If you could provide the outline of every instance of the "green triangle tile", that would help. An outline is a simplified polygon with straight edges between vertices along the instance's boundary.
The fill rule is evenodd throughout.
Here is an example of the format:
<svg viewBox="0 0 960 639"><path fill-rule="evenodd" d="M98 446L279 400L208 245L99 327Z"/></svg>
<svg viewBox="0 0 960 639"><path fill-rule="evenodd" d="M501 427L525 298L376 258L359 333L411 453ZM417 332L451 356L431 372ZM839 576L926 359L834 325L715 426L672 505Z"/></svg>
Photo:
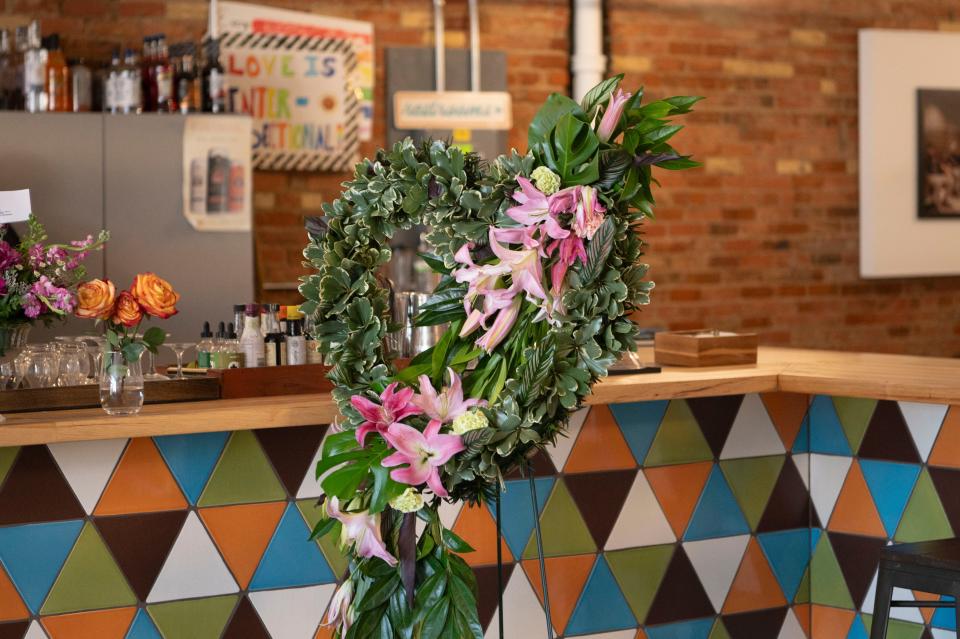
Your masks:
<svg viewBox="0 0 960 639"><path fill-rule="evenodd" d="M793 601L794 604L806 604L810 603L811 586L810 583L810 571L808 566L804 573Z"/></svg>
<svg viewBox="0 0 960 639"><path fill-rule="evenodd" d="M895 619L891 619L888 625L886 639L919 639L924 629L923 625Z"/></svg>
<svg viewBox="0 0 960 639"><path fill-rule="evenodd" d="M846 397L833 397L833 403L838 417L853 454L857 453L877 404L878 400Z"/></svg>
<svg viewBox="0 0 960 639"><path fill-rule="evenodd" d="M328 534L322 536L316 540L323 554L335 575L340 576L345 574L350 561L337 545L336 538L332 535ZM322 507L317 505L317 499L304 499L296 502L298 509L311 530L315 527L322 517Z"/></svg>
<svg viewBox="0 0 960 639"><path fill-rule="evenodd" d="M782 454L773 456L746 458L719 461L721 468L749 524L751 530L755 531L776 483L785 460Z"/></svg>
<svg viewBox="0 0 960 639"><path fill-rule="evenodd" d="M274 501L284 499L286 494L274 470L253 433L249 431L237 431L231 437L198 502L199 507L209 506Z"/></svg>
<svg viewBox="0 0 960 639"><path fill-rule="evenodd" d="M76 543L71 551L41 610L43 615L135 605L136 597L96 529L88 521L84 526Z"/></svg>
<svg viewBox="0 0 960 639"><path fill-rule="evenodd" d="M718 617L707 639L731 639L729 634L722 621L721 618Z"/></svg>
<svg viewBox="0 0 960 639"><path fill-rule="evenodd" d="M643 547L605 553L608 564L626 599L637 620L642 624L645 620L658 588L669 564L675 547L672 543L666 545Z"/></svg>
<svg viewBox="0 0 960 639"><path fill-rule="evenodd" d="M953 532L939 497L927 469L925 467L921 473L908 502L899 526L894 537L896 542L913 542L954 537Z"/></svg>
<svg viewBox="0 0 960 639"><path fill-rule="evenodd" d="M713 454L701 430L686 401L671 401L664 415L659 429L644 463L648 466L656 466L710 460L714 459Z"/></svg>
<svg viewBox="0 0 960 639"><path fill-rule="evenodd" d="M853 609L854 605L832 546L826 534L821 534L812 558L810 566L811 580L811 599L813 604L819 604L848 609Z"/></svg>
<svg viewBox="0 0 960 639"><path fill-rule="evenodd" d="M540 518L543 541L544 557L592 553L597 550L593 537L563 480L558 480L552 493L546 503ZM522 556L524 559L537 558L536 534L534 530Z"/></svg>
<svg viewBox="0 0 960 639"><path fill-rule="evenodd" d="M0 484L4 481L12 466L20 447L5 447L0 449Z"/></svg>
<svg viewBox="0 0 960 639"><path fill-rule="evenodd" d="M226 595L215 597L187 600L181 600L149 605L147 611L165 639L219 639L238 600L238 595Z"/></svg>

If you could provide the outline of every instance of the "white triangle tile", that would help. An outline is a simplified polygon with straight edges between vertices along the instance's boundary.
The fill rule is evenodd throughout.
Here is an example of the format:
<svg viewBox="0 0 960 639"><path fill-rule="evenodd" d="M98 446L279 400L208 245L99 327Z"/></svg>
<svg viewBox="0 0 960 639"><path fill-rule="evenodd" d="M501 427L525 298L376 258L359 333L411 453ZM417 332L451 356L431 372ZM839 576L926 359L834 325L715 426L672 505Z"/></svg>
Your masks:
<svg viewBox="0 0 960 639"><path fill-rule="evenodd" d="M957 635L954 631L946 630L942 629L932 628L931 631L933 639L956 639Z"/></svg>
<svg viewBox="0 0 960 639"><path fill-rule="evenodd" d="M670 543L677 540L643 472L639 472L636 477L622 509L605 546L605 550L613 550Z"/></svg>
<svg viewBox="0 0 960 639"><path fill-rule="evenodd" d="M750 538L749 534L738 536L685 542L683 546L715 609L721 610Z"/></svg>
<svg viewBox="0 0 960 639"><path fill-rule="evenodd" d="M807 639L806 635L795 614L795 610L791 608L788 611L783 624L779 633L777 639Z"/></svg>
<svg viewBox="0 0 960 639"><path fill-rule="evenodd" d="M323 495L319 480L316 478L315 473L316 466L321 457L323 446L331 429L328 428L310 463L307 467L307 470L298 490L296 497L298 499L318 498Z"/></svg>
<svg viewBox="0 0 960 639"><path fill-rule="evenodd" d="M47 636L38 621L35 620L31 622L23 639L47 639Z"/></svg>
<svg viewBox="0 0 960 639"><path fill-rule="evenodd" d="M556 444L546 449L552 460L555 468L559 469L563 468L570 454L584 422L589 412L590 407L584 407L570 415L568 427L565 433L557 438Z"/></svg>
<svg viewBox="0 0 960 639"><path fill-rule="evenodd" d="M891 608L890 613L890 618L921 624L925 623L923 618L918 608ZM896 587L893 590L892 600L911 600L915 598L913 594L910 590Z"/></svg>
<svg viewBox="0 0 960 639"><path fill-rule="evenodd" d="M861 610L863 613L872 615L874 611L874 606L876 594L878 575L878 570L875 570L869 587L861 606Z"/></svg>
<svg viewBox="0 0 960 639"><path fill-rule="evenodd" d="M438 514L441 522L445 528L452 529L464 505L463 501L452 503L443 500L438 510ZM418 517L418 522L422 521Z"/></svg>
<svg viewBox="0 0 960 639"><path fill-rule="evenodd" d="M812 454L810 458L810 475L812 479L810 486L811 498L818 514L820 521L826 524L829 520L852 462L852 457Z"/></svg>
<svg viewBox="0 0 960 639"><path fill-rule="evenodd" d="M796 454L791 456L793 463L801 478L805 487L809 491L810 489L810 483L809 479L810 473L810 456L807 452L800 454Z"/></svg>
<svg viewBox="0 0 960 639"><path fill-rule="evenodd" d="M782 440L778 434L758 394L746 394L744 398L720 456L720 459L726 459L781 454L785 452Z"/></svg>
<svg viewBox="0 0 960 639"><path fill-rule="evenodd" d="M522 638L543 636L545 623L543 609L523 570L517 564L504 590L504 636ZM499 634L497 619L497 611L495 610L493 617L485 635L485 639L499 639Z"/></svg>
<svg viewBox="0 0 960 639"><path fill-rule="evenodd" d="M923 461L927 460L948 409L947 405L909 402L897 402Z"/></svg>
<svg viewBox="0 0 960 639"><path fill-rule="evenodd" d="M219 595L238 592L238 587L209 536L195 512L190 512L176 541L173 546L147 599L148 603L178 599Z"/></svg>
<svg viewBox="0 0 960 639"><path fill-rule="evenodd" d="M325 584L318 586L251 592L249 598L267 629L272 639L313 639L329 602L336 588L336 584Z"/></svg>
<svg viewBox="0 0 960 639"><path fill-rule="evenodd" d="M636 629L605 633L585 635L577 635L576 639L634 639L637 633Z"/></svg>
<svg viewBox="0 0 960 639"><path fill-rule="evenodd" d="M91 514L116 466L119 458L127 443L128 439L113 439L109 440L55 443L47 446L87 514Z"/></svg>

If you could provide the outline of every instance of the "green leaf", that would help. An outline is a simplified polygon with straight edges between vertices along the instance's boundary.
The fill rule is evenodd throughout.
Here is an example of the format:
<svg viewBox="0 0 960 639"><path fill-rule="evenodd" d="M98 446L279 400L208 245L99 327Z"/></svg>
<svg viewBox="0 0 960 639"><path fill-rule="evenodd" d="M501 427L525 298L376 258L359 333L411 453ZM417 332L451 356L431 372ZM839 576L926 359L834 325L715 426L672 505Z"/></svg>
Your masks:
<svg viewBox="0 0 960 639"><path fill-rule="evenodd" d="M327 534L333 527L339 523L337 519L327 517L320 520L314 527L309 538L311 540L317 539Z"/></svg>
<svg viewBox="0 0 960 639"><path fill-rule="evenodd" d="M394 571L391 576L385 579L381 579L374 582L366 592L360 601L357 605L357 610L361 612L369 611L388 601L389 598L400 584L400 575Z"/></svg>
<svg viewBox="0 0 960 639"><path fill-rule="evenodd" d="M356 433L353 429L331 434L324 440L323 453L323 457L325 458L341 454L346 452L355 450L359 448L356 438Z"/></svg>
<svg viewBox="0 0 960 639"><path fill-rule="evenodd" d="M418 256L426 262L435 273L448 274L452 271L445 266L442 258L434 254L419 252Z"/></svg>
<svg viewBox="0 0 960 639"><path fill-rule="evenodd" d="M139 360L146 347L141 342L130 342L122 347L122 352L124 359L128 364Z"/></svg>
<svg viewBox="0 0 960 639"><path fill-rule="evenodd" d="M162 329L158 327L151 327L143 334L143 341L149 346L156 348L163 344L166 338L166 332Z"/></svg>
<svg viewBox="0 0 960 639"><path fill-rule="evenodd" d="M593 282L604 268L612 248L614 237L614 225L611 217L607 217L598 229L586 248L588 263L582 267L582 284L587 285Z"/></svg>
<svg viewBox="0 0 960 639"><path fill-rule="evenodd" d="M688 157L682 157L677 159L665 161L661 163L655 165L668 170L682 170L700 167L701 163L693 160Z"/></svg>
<svg viewBox="0 0 960 639"><path fill-rule="evenodd" d="M428 611L421 626L419 636L420 639L437 639L443 630L446 623L450 605L450 601L446 598L442 598Z"/></svg>
<svg viewBox="0 0 960 639"><path fill-rule="evenodd" d="M615 90L622 80L624 76L622 73L604 80L592 88L586 93L581 101L581 107L586 114L592 119L594 110L606 101Z"/></svg>
<svg viewBox="0 0 960 639"><path fill-rule="evenodd" d="M532 148L548 141L554 128L562 117L569 114L585 118L585 114L579 105L569 97L554 92L547 99L533 118L528 131L528 146Z"/></svg>
<svg viewBox="0 0 960 639"><path fill-rule="evenodd" d="M458 553L465 553L474 552L474 548L471 546L464 540L451 530L445 528L442 533L445 546Z"/></svg>
<svg viewBox="0 0 960 639"><path fill-rule="evenodd" d="M343 463L368 457L370 453L362 449L351 451L328 456L325 453L317 464L315 473L315 477L318 479L327 471L332 468ZM354 435L354 430L349 432Z"/></svg>
<svg viewBox="0 0 960 639"><path fill-rule="evenodd" d="M328 496L335 496L342 500L344 500L352 497L360 484L367 475L369 467L364 464L349 464L333 472L324 479L321 484L324 493Z"/></svg>
<svg viewBox="0 0 960 639"><path fill-rule="evenodd" d="M553 134L552 155L558 171L565 185L573 182L581 171L584 164L589 164L593 160L600 143L596 134L590 126L570 114L561 117L557 124Z"/></svg>
<svg viewBox="0 0 960 639"><path fill-rule="evenodd" d="M373 475L374 480L371 492L371 500L369 508L371 513L379 513L385 508L388 502L402 492L406 488L390 478L390 469L382 466L378 463L374 463L370 469Z"/></svg>

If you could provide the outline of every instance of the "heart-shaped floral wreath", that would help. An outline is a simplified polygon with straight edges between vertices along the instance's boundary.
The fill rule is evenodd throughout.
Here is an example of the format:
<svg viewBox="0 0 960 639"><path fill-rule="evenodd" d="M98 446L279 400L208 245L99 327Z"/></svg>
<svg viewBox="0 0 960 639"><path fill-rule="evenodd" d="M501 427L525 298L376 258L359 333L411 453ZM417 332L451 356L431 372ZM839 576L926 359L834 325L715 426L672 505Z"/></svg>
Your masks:
<svg viewBox="0 0 960 639"><path fill-rule="evenodd" d="M316 471L325 495L324 514L313 535L336 534L350 561L349 572L330 604L327 621L336 625L339 638L482 638L474 574L458 554L472 549L442 524L437 512L442 499L475 503L495 499L506 474L563 433L571 411L578 409L593 385L625 351L634 349L638 328L629 315L648 302L653 283L645 279L640 225L652 213L651 168L686 169L698 164L675 151L667 142L681 127L668 123L669 116L687 113L699 97L676 97L641 105L642 92L624 93L617 75L589 91L580 104L557 93L550 96L529 126L529 152L501 156L488 166L480 157L444 143L403 141L358 164L340 199L324 206L325 217L310 229L311 241L303 254L317 272L303 279L304 310L316 319L317 339L328 362L342 419L324 444ZM426 224L433 254L421 256L442 279L416 320L419 325L449 324L440 341L397 372L383 342L392 329L389 290L377 273L391 258L390 237L417 224Z"/></svg>

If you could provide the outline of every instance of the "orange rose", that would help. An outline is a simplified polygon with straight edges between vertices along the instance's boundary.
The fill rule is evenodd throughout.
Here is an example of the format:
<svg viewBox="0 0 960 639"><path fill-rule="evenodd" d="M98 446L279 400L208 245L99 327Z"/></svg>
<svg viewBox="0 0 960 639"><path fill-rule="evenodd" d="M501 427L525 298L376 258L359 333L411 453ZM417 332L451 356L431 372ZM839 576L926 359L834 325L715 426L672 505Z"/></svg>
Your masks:
<svg viewBox="0 0 960 639"><path fill-rule="evenodd" d="M175 307L180 297L168 282L156 275L148 272L139 274L136 276L130 291L145 312L158 318L165 319L174 315L178 312Z"/></svg>
<svg viewBox="0 0 960 639"><path fill-rule="evenodd" d="M122 291L117 298L113 313L111 319L114 324L121 324L127 327L132 327L137 325L141 320L143 316L143 312L140 305L131 293L127 291Z"/></svg>
<svg viewBox="0 0 960 639"><path fill-rule="evenodd" d="M95 279L78 285L77 292L78 304L75 315L81 318L103 320L108 320L113 312L116 296L116 292L114 284L108 280Z"/></svg>

